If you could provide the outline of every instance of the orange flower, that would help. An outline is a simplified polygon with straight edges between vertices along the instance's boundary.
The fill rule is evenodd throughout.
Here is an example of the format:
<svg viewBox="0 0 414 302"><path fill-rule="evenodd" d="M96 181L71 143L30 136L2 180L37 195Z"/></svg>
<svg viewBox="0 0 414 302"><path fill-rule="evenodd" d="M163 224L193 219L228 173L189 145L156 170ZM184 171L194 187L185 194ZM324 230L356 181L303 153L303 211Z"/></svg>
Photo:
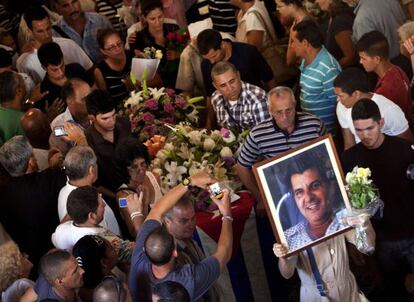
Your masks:
<svg viewBox="0 0 414 302"><path fill-rule="evenodd" d="M154 135L154 136L145 142L144 145L146 146L151 157L155 157L158 151L162 149L165 143L165 137L160 135Z"/></svg>

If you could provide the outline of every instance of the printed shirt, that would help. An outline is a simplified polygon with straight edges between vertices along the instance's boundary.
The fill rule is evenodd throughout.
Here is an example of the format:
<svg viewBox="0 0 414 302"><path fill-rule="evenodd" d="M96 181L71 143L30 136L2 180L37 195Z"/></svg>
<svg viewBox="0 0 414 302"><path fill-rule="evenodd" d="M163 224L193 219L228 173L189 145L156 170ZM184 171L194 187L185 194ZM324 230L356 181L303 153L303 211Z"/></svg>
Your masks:
<svg viewBox="0 0 414 302"><path fill-rule="evenodd" d="M241 82L241 93L237 103L232 106L229 103L220 92L215 91L212 96L212 102L213 108L216 114L217 122L221 127L231 128L235 128L240 132L246 129L250 129L265 120L270 118L269 110L268 109L266 92L260 87L243 82Z"/></svg>

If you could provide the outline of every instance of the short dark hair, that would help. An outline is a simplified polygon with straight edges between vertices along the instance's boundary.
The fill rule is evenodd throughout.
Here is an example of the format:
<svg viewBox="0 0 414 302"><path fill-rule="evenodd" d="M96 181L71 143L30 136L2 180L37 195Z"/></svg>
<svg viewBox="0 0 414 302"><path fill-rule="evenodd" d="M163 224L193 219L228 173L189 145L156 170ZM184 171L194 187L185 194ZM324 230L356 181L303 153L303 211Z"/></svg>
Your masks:
<svg viewBox="0 0 414 302"><path fill-rule="evenodd" d="M123 138L116 147L115 152L115 161L119 171L121 179L124 183L128 183L130 179L130 176L128 172L127 167L133 163L134 159L143 158L148 165L150 164L150 160L148 152L147 147L134 136L130 135L130 136Z"/></svg>
<svg viewBox="0 0 414 302"><path fill-rule="evenodd" d="M12 67L12 56L11 52L10 52L3 48L0 48L0 68Z"/></svg>
<svg viewBox="0 0 414 302"><path fill-rule="evenodd" d="M83 223L87 221L89 213L96 213L99 204L98 199L98 192L95 187L89 186L82 186L84 187L79 187L74 190L68 195L67 202L67 212L71 219L76 223Z"/></svg>
<svg viewBox="0 0 414 302"><path fill-rule="evenodd" d="M72 256L68 251L56 249L51 251L43 256L40 260L39 265L39 271L48 282L49 284L53 286L56 279L64 277L65 273L64 267L64 263L72 257Z"/></svg>
<svg viewBox="0 0 414 302"><path fill-rule="evenodd" d="M96 89L98 90L94 90L87 96L86 101L87 113L95 116L99 114L104 114L110 112L114 110L116 106L114 101L113 100L111 95L107 91Z"/></svg>
<svg viewBox="0 0 414 302"><path fill-rule="evenodd" d="M389 45L387 40L385 36L381 32L377 31L371 31L366 33L360 38L356 44L356 48L358 52L364 52L371 57L378 56L384 59L389 59Z"/></svg>
<svg viewBox="0 0 414 302"><path fill-rule="evenodd" d="M378 106L373 100L366 98L364 98L357 101L352 108L351 115L353 121L357 120L361 120L372 119L376 122L379 122L381 118L381 114Z"/></svg>
<svg viewBox="0 0 414 302"><path fill-rule="evenodd" d="M0 104L12 101L15 98L17 89L19 88L23 81L21 77L18 73L15 72L10 70L7 70L1 73L0 74Z"/></svg>
<svg viewBox="0 0 414 302"><path fill-rule="evenodd" d="M197 46L200 54L202 55L206 55L211 49L216 50L220 49L221 48L222 38L221 34L217 31L212 29L204 29L197 37Z"/></svg>
<svg viewBox="0 0 414 302"><path fill-rule="evenodd" d="M104 49L106 40L109 36L115 34L119 36L120 36L119 32L112 28L102 28L104 29L99 29L97 32L97 40L98 44L101 49Z"/></svg>
<svg viewBox="0 0 414 302"><path fill-rule="evenodd" d="M301 42L305 39L312 47L317 48L321 47L323 44L323 36L321 32L320 28L317 23L312 20L305 19L294 26L293 29L297 33L296 35L297 39Z"/></svg>
<svg viewBox="0 0 414 302"><path fill-rule="evenodd" d="M333 86L342 89L346 93L350 95L357 90L365 93L369 92L369 84L367 76L365 72L358 68L354 67L349 68L345 69L339 73L335 79L334 78Z"/></svg>
<svg viewBox="0 0 414 302"><path fill-rule="evenodd" d="M166 301L175 302L189 302L190 298L188 293L184 286L177 282L171 281L163 281L165 282L158 283L154 285L153 290L153 294L157 296L159 302L168 302Z"/></svg>
<svg viewBox="0 0 414 302"><path fill-rule="evenodd" d="M84 283L84 287L89 288L95 288L101 281L104 276L102 268L102 259L104 259L106 255L106 251L109 245L105 244L105 239L97 235L86 235L77 241L73 248L72 253L76 259L79 265L83 268L85 272L83 276Z"/></svg>
<svg viewBox="0 0 414 302"><path fill-rule="evenodd" d="M161 226L153 231L147 238L144 245L145 247L145 252L151 263L157 266L163 265L169 262L172 256L173 252L175 248L175 244L174 237L169 233L165 227Z"/></svg>
<svg viewBox="0 0 414 302"><path fill-rule="evenodd" d="M39 6L33 6L26 11L24 15L24 19L29 29L31 30L33 29L32 24L33 21L40 21L46 18L49 18L49 16L47 12L43 7Z"/></svg>
<svg viewBox="0 0 414 302"><path fill-rule="evenodd" d="M281 2L282 2L286 5L290 5L290 4L294 5L298 7L303 7L303 1L301 0L281 0Z"/></svg>
<svg viewBox="0 0 414 302"><path fill-rule="evenodd" d="M43 67L48 67L48 65L52 65L56 66L61 64L63 60L63 53L60 47L57 43L53 42L49 42L49 43L44 44L38 49L38 53L37 54L40 62Z"/></svg>
<svg viewBox="0 0 414 302"><path fill-rule="evenodd" d="M152 10L159 9L163 10L163 4L161 0L141 0L141 12L144 17L146 17Z"/></svg>

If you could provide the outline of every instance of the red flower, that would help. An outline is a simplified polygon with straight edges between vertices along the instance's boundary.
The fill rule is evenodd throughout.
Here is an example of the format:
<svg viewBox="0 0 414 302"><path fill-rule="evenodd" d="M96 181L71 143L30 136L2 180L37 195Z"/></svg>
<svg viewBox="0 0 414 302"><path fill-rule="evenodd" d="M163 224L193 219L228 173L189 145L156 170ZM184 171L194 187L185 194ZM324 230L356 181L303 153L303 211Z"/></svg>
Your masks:
<svg viewBox="0 0 414 302"><path fill-rule="evenodd" d="M171 40L175 39L176 35L176 33L174 32L170 32L168 33L166 38L169 40Z"/></svg>

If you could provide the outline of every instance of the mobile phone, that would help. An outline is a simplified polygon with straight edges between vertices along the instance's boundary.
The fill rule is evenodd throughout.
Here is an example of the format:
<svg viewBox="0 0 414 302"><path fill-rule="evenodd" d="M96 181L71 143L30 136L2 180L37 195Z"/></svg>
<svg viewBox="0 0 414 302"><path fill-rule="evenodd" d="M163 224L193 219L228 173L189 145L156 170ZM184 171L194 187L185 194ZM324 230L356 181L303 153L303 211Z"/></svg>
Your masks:
<svg viewBox="0 0 414 302"><path fill-rule="evenodd" d="M125 198L119 198L118 203L119 201L119 207L122 208L126 208L127 206L127 199Z"/></svg>
<svg viewBox="0 0 414 302"><path fill-rule="evenodd" d="M57 137L64 136L68 135L67 134L63 126L56 126L58 127L54 127L53 132L54 130L54 135Z"/></svg>
<svg viewBox="0 0 414 302"><path fill-rule="evenodd" d="M212 195L217 199L221 199L223 196L222 188L221 187L219 183L218 182L209 186L209 189Z"/></svg>

